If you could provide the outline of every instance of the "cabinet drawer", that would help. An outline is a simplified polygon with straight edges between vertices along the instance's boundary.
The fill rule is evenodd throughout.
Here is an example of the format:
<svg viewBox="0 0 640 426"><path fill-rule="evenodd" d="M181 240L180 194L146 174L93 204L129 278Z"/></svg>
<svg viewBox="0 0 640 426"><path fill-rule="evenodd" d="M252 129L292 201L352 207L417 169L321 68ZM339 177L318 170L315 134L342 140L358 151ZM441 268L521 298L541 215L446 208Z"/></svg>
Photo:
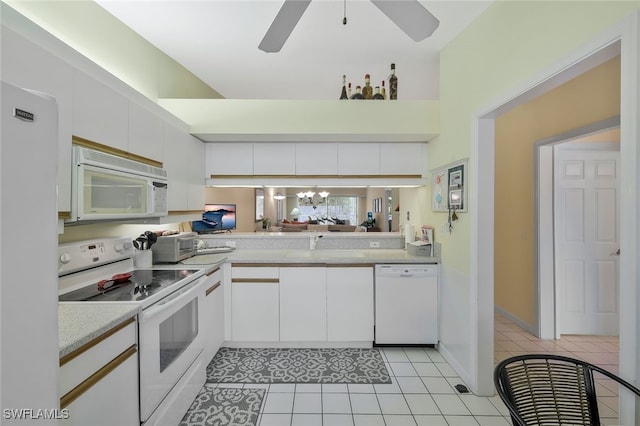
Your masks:
<svg viewBox="0 0 640 426"><path fill-rule="evenodd" d="M240 267L232 266L232 282L238 279L279 279L279 267L267 267L269 266L261 267Z"/></svg>
<svg viewBox="0 0 640 426"><path fill-rule="evenodd" d="M75 351L60 359L60 395L63 396L100 369L125 351L137 342L136 335L136 322L134 318L129 319L79 348Z"/></svg>

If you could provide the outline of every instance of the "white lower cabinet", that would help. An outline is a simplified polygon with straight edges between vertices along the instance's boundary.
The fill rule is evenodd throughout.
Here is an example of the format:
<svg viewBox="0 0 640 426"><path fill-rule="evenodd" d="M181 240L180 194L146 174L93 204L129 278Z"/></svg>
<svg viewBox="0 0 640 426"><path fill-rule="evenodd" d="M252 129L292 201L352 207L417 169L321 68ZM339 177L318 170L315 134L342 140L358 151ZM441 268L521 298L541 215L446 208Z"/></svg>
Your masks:
<svg viewBox="0 0 640 426"><path fill-rule="evenodd" d="M280 267L280 341L327 341L326 271L325 265L321 267Z"/></svg>
<svg viewBox="0 0 640 426"><path fill-rule="evenodd" d="M208 273L207 283L205 292L203 317L204 325L202 329L206 334L205 360L208 362L212 359L221 346L224 341L224 321L225 317L224 308L224 300L223 273L221 268L217 267L212 271Z"/></svg>
<svg viewBox="0 0 640 426"><path fill-rule="evenodd" d="M232 303L231 308L232 325L231 333L233 341L256 341L271 342L279 340L279 272L277 267L232 267L231 289L232 293L231 299Z"/></svg>
<svg viewBox="0 0 640 426"><path fill-rule="evenodd" d="M266 267L234 266L244 264L235 264L231 268L231 295L230 300L231 314L227 316L231 321L230 341L241 342L350 342L369 343L374 341L374 276L373 265L314 265L297 266L289 264Z"/></svg>
<svg viewBox="0 0 640 426"><path fill-rule="evenodd" d="M374 289L373 285L374 277L372 265L364 265L353 267L328 266L326 272L327 337L329 341L374 341Z"/></svg>
<svg viewBox="0 0 640 426"><path fill-rule="evenodd" d="M60 421L64 425L120 425L124 426L140 424L138 386L138 365L136 327L136 319L130 319L113 328L60 360L60 392L62 396L60 402L61 409L66 410L69 417Z"/></svg>

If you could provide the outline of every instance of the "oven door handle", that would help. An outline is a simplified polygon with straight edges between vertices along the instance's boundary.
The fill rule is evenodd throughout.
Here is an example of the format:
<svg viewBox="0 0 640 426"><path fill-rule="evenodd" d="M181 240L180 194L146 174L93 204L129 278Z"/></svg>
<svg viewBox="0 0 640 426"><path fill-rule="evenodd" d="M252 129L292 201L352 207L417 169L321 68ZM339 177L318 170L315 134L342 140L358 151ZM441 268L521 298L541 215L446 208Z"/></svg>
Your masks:
<svg viewBox="0 0 640 426"><path fill-rule="evenodd" d="M166 297L142 312L141 316L145 319L149 319L158 314L167 310L171 310L174 306L178 306L186 300L192 299L195 294L197 296L201 286L206 281L206 277L202 277L193 283L188 284L179 290Z"/></svg>

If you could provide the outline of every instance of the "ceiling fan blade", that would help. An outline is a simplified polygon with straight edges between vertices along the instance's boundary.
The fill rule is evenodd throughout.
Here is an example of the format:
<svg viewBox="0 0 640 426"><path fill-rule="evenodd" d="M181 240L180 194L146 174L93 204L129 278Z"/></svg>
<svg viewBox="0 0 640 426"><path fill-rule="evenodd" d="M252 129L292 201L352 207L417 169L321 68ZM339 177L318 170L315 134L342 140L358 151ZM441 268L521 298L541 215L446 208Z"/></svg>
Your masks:
<svg viewBox="0 0 640 426"><path fill-rule="evenodd" d="M417 42L423 40L432 35L439 25L439 20L433 15L417 0L370 0L376 6L404 32L412 39Z"/></svg>
<svg viewBox="0 0 640 426"><path fill-rule="evenodd" d="M263 39L259 45L259 49L265 52L279 52L296 25L312 0L285 0L281 8L265 35Z"/></svg>

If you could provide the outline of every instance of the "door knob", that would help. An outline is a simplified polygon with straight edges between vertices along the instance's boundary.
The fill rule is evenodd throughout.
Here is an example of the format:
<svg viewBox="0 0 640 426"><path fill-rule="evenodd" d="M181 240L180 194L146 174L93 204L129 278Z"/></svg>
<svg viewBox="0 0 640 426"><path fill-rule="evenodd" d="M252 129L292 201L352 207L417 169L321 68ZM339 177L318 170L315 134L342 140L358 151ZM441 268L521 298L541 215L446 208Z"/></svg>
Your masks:
<svg viewBox="0 0 640 426"><path fill-rule="evenodd" d="M620 253L620 249L619 249L615 252L610 254L613 256L614 255L618 255L619 257Z"/></svg>

